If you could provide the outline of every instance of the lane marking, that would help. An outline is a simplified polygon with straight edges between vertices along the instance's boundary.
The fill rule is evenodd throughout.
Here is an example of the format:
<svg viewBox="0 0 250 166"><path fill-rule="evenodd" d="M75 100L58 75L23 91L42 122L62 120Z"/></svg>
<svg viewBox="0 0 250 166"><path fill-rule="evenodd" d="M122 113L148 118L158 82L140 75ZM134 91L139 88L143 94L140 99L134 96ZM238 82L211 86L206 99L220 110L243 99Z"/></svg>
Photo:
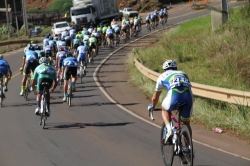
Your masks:
<svg viewBox="0 0 250 166"><path fill-rule="evenodd" d="M151 34L159 32L161 30L155 30L157 31L152 32L141 37L132 41L117 49L111 53L100 62L95 70L93 74L93 78L95 82L104 95L114 104L119 107L123 110L135 117L158 128L160 129L162 127L159 125L154 123L149 120L142 117L136 114L122 105L117 102L106 90L100 81L98 77L98 74L101 68L110 57L114 54L128 45L133 43ZM234 153L229 152L224 150L207 144L194 139L193 138L193 142L197 143L215 150L237 157L250 161L250 158L245 157ZM163 29L162 30L167 29L185 22L189 20L186 20L175 25L169 26Z"/></svg>

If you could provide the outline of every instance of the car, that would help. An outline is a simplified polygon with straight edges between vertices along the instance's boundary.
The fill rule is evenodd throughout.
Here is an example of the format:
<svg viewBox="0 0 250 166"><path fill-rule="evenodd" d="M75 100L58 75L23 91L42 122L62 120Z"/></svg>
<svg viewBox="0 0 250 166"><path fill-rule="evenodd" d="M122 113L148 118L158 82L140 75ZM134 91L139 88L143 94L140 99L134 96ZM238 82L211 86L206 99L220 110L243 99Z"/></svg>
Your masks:
<svg viewBox="0 0 250 166"><path fill-rule="evenodd" d="M71 28L68 22L64 21L60 22L58 22L54 23L53 27L52 28L52 34L55 35L60 35L63 31L68 30L72 29Z"/></svg>
<svg viewBox="0 0 250 166"><path fill-rule="evenodd" d="M121 10L118 11L122 13L124 17L128 17L126 16L131 17L139 16L138 15L138 11L137 11L130 7L126 7L128 8L123 8L125 9Z"/></svg>

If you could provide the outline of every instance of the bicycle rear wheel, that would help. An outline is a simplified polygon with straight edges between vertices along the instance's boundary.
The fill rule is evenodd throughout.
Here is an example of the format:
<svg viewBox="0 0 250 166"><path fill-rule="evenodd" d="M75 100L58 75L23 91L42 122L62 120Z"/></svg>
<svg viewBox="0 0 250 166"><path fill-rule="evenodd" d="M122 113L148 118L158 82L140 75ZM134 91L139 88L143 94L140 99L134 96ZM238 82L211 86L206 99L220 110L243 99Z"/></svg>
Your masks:
<svg viewBox="0 0 250 166"><path fill-rule="evenodd" d="M1 80L1 84L0 87L1 85L0 92L0 105L2 108L3 104L3 97L4 99L3 92L4 94L3 89L3 85Z"/></svg>
<svg viewBox="0 0 250 166"><path fill-rule="evenodd" d="M71 106L71 102L72 92L72 87L70 85L68 88L67 101L68 105Z"/></svg>
<svg viewBox="0 0 250 166"><path fill-rule="evenodd" d="M165 141L164 138L164 130L166 129L165 124L166 123L163 123L161 129L161 141L160 139L161 147L161 152L163 160L165 166L171 166L173 162L174 156L174 145L172 144L165 144L164 141Z"/></svg>
<svg viewBox="0 0 250 166"><path fill-rule="evenodd" d="M179 142L180 150L179 157L180 163L182 166L185 165L193 166L193 145L190 133L187 126L185 125L184 124L181 128L180 134L178 140L179 138Z"/></svg>

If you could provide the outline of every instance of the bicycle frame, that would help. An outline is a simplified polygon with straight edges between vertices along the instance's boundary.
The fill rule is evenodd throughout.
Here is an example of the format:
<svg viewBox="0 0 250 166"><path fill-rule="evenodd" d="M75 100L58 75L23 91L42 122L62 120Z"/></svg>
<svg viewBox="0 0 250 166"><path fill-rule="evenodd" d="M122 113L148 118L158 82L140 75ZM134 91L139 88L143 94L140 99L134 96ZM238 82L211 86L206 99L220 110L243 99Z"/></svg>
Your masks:
<svg viewBox="0 0 250 166"><path fill-rule="evenodd" d="M3 79L4 75L1 73L0 72L1 77L0 82L0 105L2 108L3 104L4 97L3 86Z"/></svg>

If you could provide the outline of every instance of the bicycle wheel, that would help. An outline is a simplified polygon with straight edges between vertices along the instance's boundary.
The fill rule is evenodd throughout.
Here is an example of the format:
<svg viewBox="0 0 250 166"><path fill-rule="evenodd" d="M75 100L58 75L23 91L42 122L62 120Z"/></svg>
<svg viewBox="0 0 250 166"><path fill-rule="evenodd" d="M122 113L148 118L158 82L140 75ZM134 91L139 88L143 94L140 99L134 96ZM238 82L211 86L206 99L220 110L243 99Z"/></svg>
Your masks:
<svg viewBox="0 0 250 166"><path fill-rule="evenodd" d="M1 86L0 91L0 105L2 108L3 104L3 87L2 80L0 86Z"/></svg>
<svg viewBox="0 0 250 166"><path fill-rule="evenodd" d="M163 123L161 129L161 141L160 139L161 146L161 152L163 160L165 166L171 166L173 162L174 156L174 145L172 144L165 144L164 141L164 130L166 129L165 124L166 123Z"/></svg>
<svg viewBox="0 0 250 166"><path fill-rule="evenodd" d="M180 134L178 140L179 138L179 144L180 150L179 157L180 163L182 166L185 165L193 166L193 145L190 133L187 126L185 125L184 124L181 128Z"/></svg>
<svg viewBox="0 0 250 166"><path fill-rule="evenodd" d="M67 101L68 105L71 106L71 102L72 92L72 88L69 84L68 88Z"/></svg>

